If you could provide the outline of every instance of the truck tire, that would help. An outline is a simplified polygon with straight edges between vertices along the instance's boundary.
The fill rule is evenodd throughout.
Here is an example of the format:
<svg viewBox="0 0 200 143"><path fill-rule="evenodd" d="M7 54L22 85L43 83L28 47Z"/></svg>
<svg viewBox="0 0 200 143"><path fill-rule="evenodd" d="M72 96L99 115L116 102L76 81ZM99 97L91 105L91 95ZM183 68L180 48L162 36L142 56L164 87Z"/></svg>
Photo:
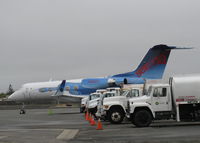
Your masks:
<svg viewBox="0 0 200 143"><path fill-rule="evenodd" d="M120 124L123 120L125 116L124 112L122 110L116 109L112 109L108 112L108 116L107 117L110 123L116 124Z"/></svg>
<svg viewBox="0 0 200 143"><path fill-rule="evenodd" d="M85 107L80 107L80 113L84 113L85 109Z"/></svg>
<svg viewBox="0 0 200 143"><path fill-rule="evenodd" d="M133 117L131 121L132 121L133 124L137 127L147 127L151 124L152 120L152 116L150 112L146 110L140 110L136 112Z"/></svg>

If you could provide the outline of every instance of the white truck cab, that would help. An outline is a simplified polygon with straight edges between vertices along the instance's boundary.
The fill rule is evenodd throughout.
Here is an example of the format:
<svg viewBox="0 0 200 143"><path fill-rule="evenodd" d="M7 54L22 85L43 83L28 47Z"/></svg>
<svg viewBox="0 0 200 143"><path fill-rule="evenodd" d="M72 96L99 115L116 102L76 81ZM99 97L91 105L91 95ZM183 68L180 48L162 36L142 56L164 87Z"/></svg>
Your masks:
<svg viewBox="0 0 200 143"><path fill-rule="evenodd" d="M87 108L89 112L95 116L96 110L97 112L97 105L100 98L104 93L105 92L108 90L99 89L101 90L97 90L96 92L89 95L87 103Z"/></svg>
<svg viewBox="0 0 200 143"><path fill-rule="evenodd" d="M103 108L103 101L105 98L114 97L112 96L116 96L119 94L115 92L117 91L113 90L112 91L108 91L103 94L100 98L98 102L97 107L96 117L105 119L105 114Z"/></svg>
<svg viewBox="0 0 200 143"><path fill-rule="evenodd" d="M127 107L127 100L134 97L138 97L142 95L143 93L143 84L141 85L135 85L128 88L123 88L117 91L107 92L105 93L104 97L100 99L98 106L97 115L99 117L103 117L107 119L112 123L117 124L122 122L125 116L126 111Z"/></svg>
<svg viewBox="0 0 200 143"><path fill-rule="evenodd" d="M86 105L88 100L88 96L86 97L81 99L81 102L80 113L82 113L86 111Z"/></svg>
<svg viewBox="0 0 200 143"><path fill-rule="evenodd" d="M128 109L130 113L133 113L139 110L140 109L144 109L150 111L151 114L154 118L157 112L158 115L161 110L162 114L166 114L167 116L167 112L171 112L172 103L171 102L171 97L170 88L169 84L154 84L149 87L148 94L141 97L136 98L132 98L128 100L129 108L130 109ZM133 118L133 114L131 114L130 117ZM171 117L166 117L166 119L170 118Z"/></svg>

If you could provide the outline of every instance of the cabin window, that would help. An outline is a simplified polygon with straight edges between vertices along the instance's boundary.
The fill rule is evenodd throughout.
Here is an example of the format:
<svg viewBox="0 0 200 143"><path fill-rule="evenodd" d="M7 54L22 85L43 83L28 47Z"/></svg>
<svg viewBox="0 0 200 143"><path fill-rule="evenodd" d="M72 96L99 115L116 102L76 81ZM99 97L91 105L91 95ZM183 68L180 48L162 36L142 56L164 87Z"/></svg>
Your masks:
<svg viewBox="0 0 200 143"><path fill-rule="evenodd" d="M126 97L131 97L131 93L129 91L126 93Z"/></svg>
<svg viewBox="0 0 200 143"><path fill-rule="evenodd" d="M77 91L78 90L78 86L74 86L74 90Z"/></svg>
<svg viewBox="0 0 200 143"><path fill-rule="evenodd" d="M49 90L46 88L41 88L40 87L39 92L47 92Z"/></svg>
<svg viewBox="0 0 200 143"><path fill-rule="evenodd" d="M68 86L66 86L66 91L70 91L70 87Z"/></svg>
<svg viewBox="0 0 200 143"><path fill-rule="evenodd" d="M132 89L131 92L130 97L139 97L139 90L137 89Z"/></svg>
<svg viewBox="0 0 200 143"><path fill-rule="evenodd" d="M153 97L166 97L166 93L167 89L165 88L158 87L160 88L155 88L154 90Z"/></svg>
<svg viewBox="0 0 200 143"><path fill-rule="evenodd" d="M120 90L120 96L124 96L122 95L124 94L126 90Z"/></svg>
<svg viewBox="0 0 200 143"><path fill-rule="evenodd" d="M116 95L113 93L107 93L106 92L105 97L112 97Z"/></svg>
<svg viewBox="0 0 200 143"><path fill-rule="evenodd" d="M91 95L90 96L90 100L93 100L100 97L100 95L98 94L93 94Z"/></svg>
<svg viewBox="0 0 200 143"><path fill-rule="evenodd" d="M49 88L48 91L51 92L53 91L53 88Z"/></svg>

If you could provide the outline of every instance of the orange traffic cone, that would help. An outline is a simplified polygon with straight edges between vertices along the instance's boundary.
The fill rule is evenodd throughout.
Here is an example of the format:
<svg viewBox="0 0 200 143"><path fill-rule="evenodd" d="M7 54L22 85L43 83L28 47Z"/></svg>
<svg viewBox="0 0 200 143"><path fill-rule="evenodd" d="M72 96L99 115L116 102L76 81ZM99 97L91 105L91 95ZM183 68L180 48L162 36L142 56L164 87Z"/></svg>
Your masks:
<svg viewBox="0 0 200 143"><path fill-rule="evenodd" d="M96 121L95 123L93 116L91 119L90 125L92 126L96 125Z"/></svg>
<svg viewBox="0 0 200 143"><path fill-rule="evenodd" d="M88 122L90 122L90 113L88 111Z"/></svg>
<svg viewBox="0 0 200 143"><path fill-rule="evenodd" d="M91 114L90 112L88 118L89 124L91 121L91 117L92 119Z"/></svg>
<svg viewBox="0 0 200 143"><path fill-rule="evenodd" d="M102 124L100 119L99 117L96 130L103 130Z"/></svg>
<svg viewBox="0 0 200 143"><path fill-rule="evenodd" d="M86 115L86 120L89 121L89 114L87 110Z"/></svg>

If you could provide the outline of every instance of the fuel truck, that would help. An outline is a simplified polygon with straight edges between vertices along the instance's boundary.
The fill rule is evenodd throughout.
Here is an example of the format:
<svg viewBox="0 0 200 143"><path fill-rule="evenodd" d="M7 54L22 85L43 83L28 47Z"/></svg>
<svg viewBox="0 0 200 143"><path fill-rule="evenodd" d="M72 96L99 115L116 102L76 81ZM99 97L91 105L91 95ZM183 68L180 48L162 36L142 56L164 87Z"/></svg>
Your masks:
<svg viewBox="0 0 200 143"><path fill-rule="evenodd" d="M171 77L168 79L169 83L163 83L151 84L148 89L148 91L144 96L132 98L129 99L127 105L128 105L127 110L127 116L131 118L130 119L133 124L138 127L145 127L149 126L152 122L154 120L160 120L173 119L177 121L177 122L184 121L199 121L200 119L200 75L186 75L184 76L177 76Z"/></svg>

